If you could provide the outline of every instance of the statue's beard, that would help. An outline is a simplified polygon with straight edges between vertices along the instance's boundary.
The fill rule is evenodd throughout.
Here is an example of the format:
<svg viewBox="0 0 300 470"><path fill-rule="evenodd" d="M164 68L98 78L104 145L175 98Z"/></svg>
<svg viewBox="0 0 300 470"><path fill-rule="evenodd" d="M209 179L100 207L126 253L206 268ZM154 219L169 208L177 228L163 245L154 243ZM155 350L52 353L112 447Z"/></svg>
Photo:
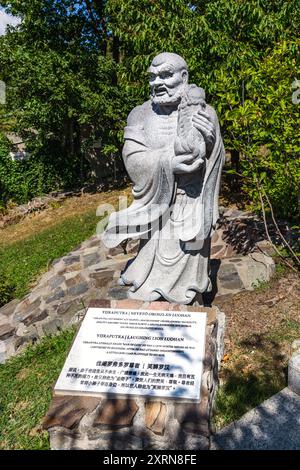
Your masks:
<svg viewBox="0 0 300 470"><path fill-rule="evenodd" d="M154 91L153 93L152 91L151 97L151 101L155 104L161 106L170 106L179 105L180 102L183 94L184 86L180 86L176 92L171 96L167 92L161 96L157 96Z"/></svg>

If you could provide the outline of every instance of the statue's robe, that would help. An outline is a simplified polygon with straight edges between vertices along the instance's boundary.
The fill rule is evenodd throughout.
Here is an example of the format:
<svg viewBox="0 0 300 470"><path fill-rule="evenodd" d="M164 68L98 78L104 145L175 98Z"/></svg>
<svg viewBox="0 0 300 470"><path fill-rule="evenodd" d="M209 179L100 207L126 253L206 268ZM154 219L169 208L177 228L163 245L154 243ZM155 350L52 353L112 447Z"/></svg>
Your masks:
<svg viewBox="0 0 300 470"><path fill-rule="evenodd" d="M218 218L218 197L221 173L225 154L216 113L208 104L206 109L215 124L216 138L213 148L208 151L201 168L193 173L174 175L172 168L172 160L174 156L174 143L177 132L177 112L167 115L159 115L149 101L137 107L130 113L125 131L125 142L123 150L123 157L126 169L133 183L133 191L134 201L129 208L111 215L103 239L106 247L114 247L129 238L141 238L139 252L134 260L129 262L121 277L121 283L131 286L127 295L131 298L152 301L162 297L170 302L188 304L192 302L196 294L212 290L209 275L210 240Z"/></svg>

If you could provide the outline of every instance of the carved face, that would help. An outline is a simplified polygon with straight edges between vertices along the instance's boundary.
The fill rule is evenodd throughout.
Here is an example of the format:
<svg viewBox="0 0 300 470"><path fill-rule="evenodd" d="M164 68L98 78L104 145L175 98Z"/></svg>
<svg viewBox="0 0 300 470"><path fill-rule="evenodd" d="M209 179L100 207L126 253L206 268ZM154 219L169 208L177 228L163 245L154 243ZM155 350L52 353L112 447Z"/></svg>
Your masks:
<svg viewBox="0 0 300 470"><path fill-rule="evenodd" d="M166 62L156 66L152 64L148 70L152 101L156 104L159 105L167 106L179 104L182 92L187 80L188 75L187 71L169 62Z"/></svg>

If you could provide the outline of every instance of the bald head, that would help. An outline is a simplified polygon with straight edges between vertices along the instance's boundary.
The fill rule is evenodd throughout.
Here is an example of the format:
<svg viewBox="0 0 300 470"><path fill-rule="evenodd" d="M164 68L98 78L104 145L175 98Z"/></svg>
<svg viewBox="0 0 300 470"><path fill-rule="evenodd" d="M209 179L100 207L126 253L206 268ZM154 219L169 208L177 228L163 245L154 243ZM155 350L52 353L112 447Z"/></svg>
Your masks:
<svg viewBox="0 0 300 470"><path fill-rule="evenodd" d="M163 52L157 55L153 60L148 70L152 101L157 105L166 106L178 106L181 100L182 92L188 81L188 73L187 64L182 57L174 53Z"/></svg>
<svg viewBox="0 0 300 470"><path fill-rule="evenodd" d="M151 66L157 67L165 63L170 65L174 67L175 69L180 70L188 70L188 67L186 62L182 57L175 53L163 52L154 57L152 61Z"/></svg>

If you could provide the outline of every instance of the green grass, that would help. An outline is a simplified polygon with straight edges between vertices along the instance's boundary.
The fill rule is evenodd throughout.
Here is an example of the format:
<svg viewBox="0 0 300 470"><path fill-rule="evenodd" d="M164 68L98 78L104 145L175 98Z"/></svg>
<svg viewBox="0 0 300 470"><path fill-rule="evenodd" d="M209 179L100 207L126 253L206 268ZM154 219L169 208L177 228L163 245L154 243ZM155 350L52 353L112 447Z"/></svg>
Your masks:
<svg viewBox="0 0 300 470"><path fill-rule="evenodd" d="M238 419L248 411L257 406L270 397L285 387L287 382L287 364L286 347L300 337L300 322L290 319L285 319L281 321L280 325L270 330L268 333L259 335L252 335L247 342L239 344L239 350L232 359L230 365L223 365L223 382L217 393L216 406L214 419L217 428L221 428Z"/></svg>
<svg viewBox="0 0 300 470"><path fill-rule="evenodd" d="M55 226L41 231L34 235L0 249L0 284L3 278L7 284L14 289L14 297L19 298L23 296L29 291L30 285L37 277L41 273L47 269L49 262L68 253L84 240L89 237L95 232L99 217L96 216L95 210L91 210L79 216L70 217L62 222L58 222Z"/></svg>
<svg viewBox="0 0 300 470"><path fill-rule="evenodd" d="M232 370L225 382L218 390L216 402L215 421L218 428L221 428L240 418L247 412L259 405L265 400L278 392L285 387L285 380L282 367L277 370L273 368L269 364L264 364L265 369L263 374L252 373L244 374L237 369L236 371Z"/></svg>
<svg viewBox="0 0 300 470"><path fill-rule="evenodd" d="M48 433L42 430L40 426L43 418L47 411L51 400L52 388L61 370L75 333L75 328L64 331L57 335L43 338L38 345L28 347L23 354L12 358L5 364L0 364L0 449L49 449Z"/></svg>
<svg viewBox="0 0 300 470"><path fill-rule="evenodd" d="M281 322L280 327L279 327L273 330L271 330L267 337L268 340L272 342L280 342L285 340L291 343L294 340L299 338L300 336L300 322L292 319L285 319Z"/></svg>
<svg viewBox="0 0 300 470"><path fill-rule="evenodd" d="M269 281L261 280L258 279L257 281L252 284L253 289L258 292L262 292L268 290L270 286L270 282Z"/></svg>

